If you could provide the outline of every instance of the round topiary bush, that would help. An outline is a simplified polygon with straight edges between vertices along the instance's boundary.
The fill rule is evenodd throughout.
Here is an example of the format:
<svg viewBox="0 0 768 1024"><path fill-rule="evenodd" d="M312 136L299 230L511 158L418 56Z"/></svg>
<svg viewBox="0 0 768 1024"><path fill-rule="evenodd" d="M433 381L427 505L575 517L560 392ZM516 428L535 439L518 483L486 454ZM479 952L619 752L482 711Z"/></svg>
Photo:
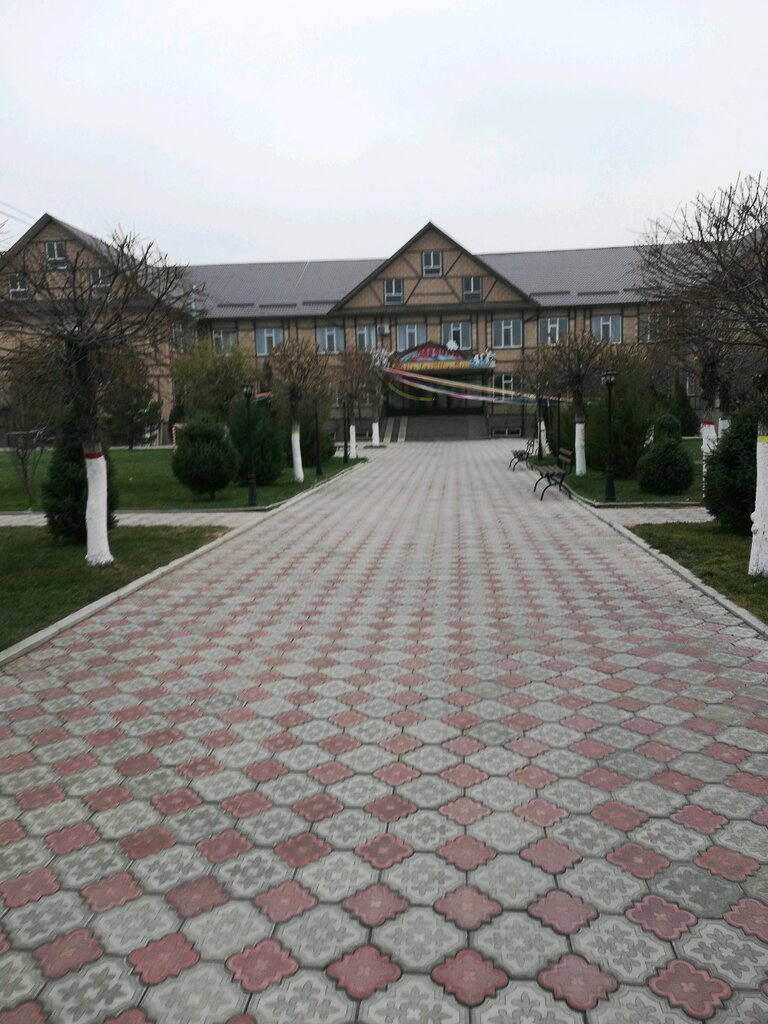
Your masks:
<svg viewBox="0 0 768 1024"><path fill-rule="evenodd" d="M178 445L172 459L172 469L179 481L194 493L207 494L211 500L215 499L216 492L227 486L233 479L238 467L238 455L223 426L209 417L200 417L190 422L179 432Z"/></svg>
<svg viewBox="0 0 768 1024"><path fill-rule="evenodd" d="M747 402L732 413L729 429L720 437L717 447L707 458L704 494L704 503L708 511L728 530L747 535L751 532L751 515L755 507L756 479L756 452L758 421L758 410L755 402Z"/></svg>
<svg viewBox="0 0 768 1024"><path fill-rule="evenodd" d="M669 439L677 443L681 442L682 437L680 421L673 415L668 413L660 416L656 421L654 425L654 441L660 441L663 439Z"/></svg>
<svg viewBox="0 0 768 1024"><path fill-rule="evenodd" d="M694 468L691 457L681 444L669 438L665 438L656 441L646 453L637 462L637 478L642 490L650 493L661 494L680 494L687 490L693 482Z"/></svg>
<svg viewBox="0 0 768 1024"><path fill-rule="evenodd" d="M87 540L86 522L85 518L88 486L84 455L74 412L68 408L60 421L57 442L52 454L47 476L41 487L42 504L49 530L54 537L66 543L84 544ZM117 507L117 490L115 484L113 467L106 448L104 452L107 464L107 525L110 530L118 523L114 514Z"/></svg>

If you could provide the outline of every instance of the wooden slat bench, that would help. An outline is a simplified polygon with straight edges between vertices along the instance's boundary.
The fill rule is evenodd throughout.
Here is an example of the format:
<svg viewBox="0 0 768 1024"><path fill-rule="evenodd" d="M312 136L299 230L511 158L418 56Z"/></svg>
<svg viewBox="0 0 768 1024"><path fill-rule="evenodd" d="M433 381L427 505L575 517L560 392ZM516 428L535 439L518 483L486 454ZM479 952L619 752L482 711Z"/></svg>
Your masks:
<svg viewBox="0 0 768 1024"><path fill-rule="evenodd" d="M540 501L548 489L555 484L562 492L564 482L572 467L573 451L561 448L558 453L556 465L536 467L539 476L533 488L535 494L540 482L547 481L540 495ZM566 486L565 490L570 500L572 496L570 491Z"/></svg>
<svg viewBox="0 0 768 1024"><path fill-rule="evenodd" d="M534 438L530 438L526 443L526 447L522 449L513 450L512 457L508 466L514 471L517 465L521 462L527 464L535 450L536 442Z"/></svg>

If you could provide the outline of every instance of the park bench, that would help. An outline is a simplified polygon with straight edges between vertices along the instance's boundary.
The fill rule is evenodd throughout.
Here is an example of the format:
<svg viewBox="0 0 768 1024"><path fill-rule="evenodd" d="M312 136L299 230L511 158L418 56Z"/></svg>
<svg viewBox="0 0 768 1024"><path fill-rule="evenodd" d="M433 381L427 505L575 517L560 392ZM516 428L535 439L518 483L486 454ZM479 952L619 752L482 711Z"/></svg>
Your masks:
<svg viewBox="0 0 768 1024"><path fill-rule="evenodd" d="M530 438L526 443L526 447L522 449L513 450L512 457L508 467L514 471L517 465L522 462L527 464L534 452L536 446L536 442L534 438Z"/></svg>
<svg viewBox="0 0 768 1024"><path fill-rule="evenodd" d="M562 492L565 479L572 467L573 451L561 448L558 452L556 464L536 467L539 476L534 485L534 494L542 480L547 482L540 495L540 501L548 489L555 484ZM570 491L566 486L565 490L570 500L572 496Z"/></svg>

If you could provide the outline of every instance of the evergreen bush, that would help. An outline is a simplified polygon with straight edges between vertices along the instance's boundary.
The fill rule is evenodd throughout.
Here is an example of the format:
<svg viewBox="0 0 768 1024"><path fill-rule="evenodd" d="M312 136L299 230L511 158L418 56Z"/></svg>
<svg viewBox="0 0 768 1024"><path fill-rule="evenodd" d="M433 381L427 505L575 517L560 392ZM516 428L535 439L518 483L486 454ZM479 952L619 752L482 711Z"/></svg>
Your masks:
<svg viewBox="0 0 768 1024"><path fill-rule="evenodd" d="M755 507L756 479L756 443L758 424L758 408L754 401L743 403L732 415L729 428L720 438L717 447L707 458L704 493L704 503L708 511L727 529L733 532L748 535L751 531L751 515Z"/></svg>
<svg viewBox="0 0 768 1024"><path fill-rule="evenodd" d="M660 441L663 439L668 439L678 443L682 440L682 435L680 421L673 415L669 413L660 416L656 421L654 425L654 441Z"/></svg>
<svg viewBox="0 0 768 1024"><path fill-rule="evenodd" d="M238 455L223 426L211 418L202 416L191 421L178 433L178 446L172 458L172 469L179 481L194 493L207 494L212 501L217 491L227 486L233 479L238 469Z"/></svg>
<svg viewBox="0 0 768 1024"><path fill-rule="evenodd" d="M85 544L87 539L86 523L85 519L88 487L84 455L74 412L67 408L60 421L56 445L52 454L47 476L41 486L41 497L48 528L54 537L66 543ZM109 530L117 525L115 514L118 499L114 476L114 468L105 448L104 453L107 464L107 525Z"/></svg>
<svg viewBox="0 0 768 1024"><path fill-rule="evenodd" d="M652 409L649 397L637 387L636 376L627 369L618 374L613 390L612 410L613 430L613 463L615 476L620 479L634 479L638 460L644 451L649 430L652 423ZM608 422L606 389L602 388L600 399L589 404L587 411L586 432L586 448L587 464L592 468L605 470L608 444Z"/></svg>
<svg viewBox="0 0 768 1024"><path fill-rule="evenodd" d="M685 492L693 482L694 468L692 459L681 443L668 436L661 434L647 452L640 457L637 464L637 478L642 490L650 493L675 495Z"/></svg>
<svg viewBox="0 0 768 1024"><path fill-rule="evenodd" d="M258 402L252 405L252 426L255 479L257 485L264 486L271 484L278 478L285 464L285 448L275 416L267 403ZM233 402L229 423L231 439L237 450L239 459L237 477L238 482L243 485L247 483L249 468L249 456L247 426L247 413L244 400L236 398Z"/></svg>

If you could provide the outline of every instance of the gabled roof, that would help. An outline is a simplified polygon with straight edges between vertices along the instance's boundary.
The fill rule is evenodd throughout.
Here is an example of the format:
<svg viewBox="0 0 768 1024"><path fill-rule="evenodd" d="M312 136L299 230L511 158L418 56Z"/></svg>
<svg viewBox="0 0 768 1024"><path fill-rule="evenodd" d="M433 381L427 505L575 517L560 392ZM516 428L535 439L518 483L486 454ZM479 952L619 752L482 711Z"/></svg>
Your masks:
<svg viewBox="0 0 768 1024"><path fill-rule="evenodd" d="M515 282L507 278L505 274L494 268L484 261L483 257L473 254L431 221L425 224L422 228L390 257L381 263L377 267L340 299L331 312L338 310L372 280L383 272L389 264L393 263L402 255L414 246L422 236L429 232L434 232L443 237L450 247L455 249L468 257L492 275L501 278L503 282L516 291L521 293L524 300L530 300L532 304L536 304Z"/></svg>
<svg viewBox="0 0 768 1024"><path fill-rule="evenodd" d="M0 258L0 267L15 258L40 232L51 224L55 224L62 228L64 233L75 238L86 248L103 255L107 249L107 243L102 240L68 224L45 212Z"/></svg>

